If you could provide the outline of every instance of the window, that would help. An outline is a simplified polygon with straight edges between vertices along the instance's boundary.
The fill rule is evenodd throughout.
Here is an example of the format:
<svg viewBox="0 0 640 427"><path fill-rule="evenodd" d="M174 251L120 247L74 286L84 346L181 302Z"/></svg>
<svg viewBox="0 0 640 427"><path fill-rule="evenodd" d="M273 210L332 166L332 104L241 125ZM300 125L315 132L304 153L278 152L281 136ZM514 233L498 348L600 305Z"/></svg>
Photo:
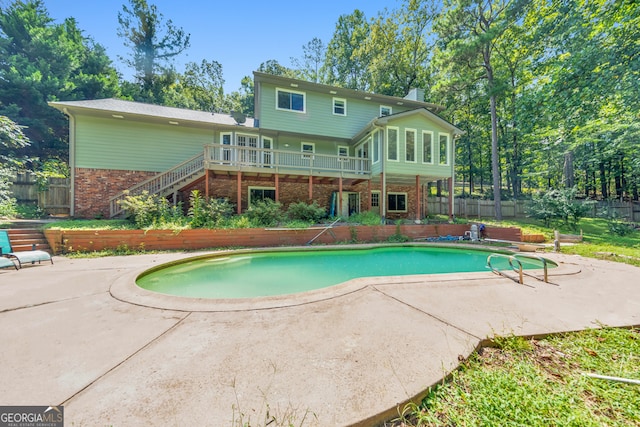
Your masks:
<svg viewBox="0 0 640 427"><path fill-rule="evenodd" d="M271 151L267 151L267 150L271 150L273 147L273 141L271 138L263 137L262 140L262 146L264 149L264 151L262 151L262 163L269 168L272 163L272 155Z"/></svg>
<svg viewBox="0 0 640 427"><path fill-rule="evenodd" d="M392 107L388 106L383 106L382 104L380 107L380 116L388 116L392 114Z"/></svg>
<svg viewBox="0 0 640 427"><path fill-rule="evenodd" d="M433 142L432 144L433 137L433 133L429 131L423 131L423 163L428 163L433 164Z"/></svg>
<svg viewBox="0 0 640 427"><path fill-rule="evenodd" d="M449 163L448 152L449 154L449 135L443 134L445 135L441 134L439 136L439 143L440 157L439 161L440 165L448 165Z"/></svg>
<svg viewBox="0 0 640 427"><path fill-rule="evenodd" d="M347 146L338 146L337 151L338 156L343 157L348 157L349 155L349 147Z"/></svg>
<svg viewBox="0 0 640 427"><path fill-rule="evenodd" d="M311 156L307 154L311 154L315 153L315 145L314 143L302 142L301 145L301 151L303 154L302 158L311 158Z"/></svg>
<svg viewBox="0 0 640 427"><path fill-rule="evenodd" d="M406 148L405 160L408 162L416 162L416 130L412 129L405 129L405 150Z"/></svg>
<svg viewBox="0 0 640 427"><path fill-rule="evenodd" d="M380 206L380 192L371 192L371 207L374 208L379 208Z"/></svg>
<svg viewBox="0 0 640 427"><path fill-rule="evenodd" d="M276 89L276 108L280 110L286 110L298 112L305 112L305 92L298 92L281 89Z"/></svg>
<svg viewBox="0 0 640 427"><path fill-rule="evenodd" d="M271 187L249 187L249 205L257 202L262 200L269 199L275 201L275 188Z"/></svg>
<svg viewBox="0 0 640 427"><path fill-rule="evenodd" d="M387 193L387 211L392 212L407 212L406 200L407 202L407 193Z"/></svg>
<svg viewBox="0 0 640 427"><path fill-rule="evenodd" d="M373 134L373 149L372 147L373 153L373 163L378 163L380 159L380 149L381 145L380 145L382 133L380 131L376 130Z"/></svg>
<svg viewBox="0 0 640 427"><path fill-rule="evenodd" d="M346 99L337 98L333 98L333 114L335 115L339 115L346 116L347 114L346 103Z"/></svg>
<svg viewBox="0 0 640 427"><path fill-rule="evenodd" d="M221 160L227 162L231 160L231 149L226 147L231 145L232 138L232 134L230 133L221 133L220 137L221 139L221 145L225 146L221 148Z"/></svg>
<svg viewBox="0 0 640 427"><path fill-rule="evenodd" d="M394 161L399 161L398 152L398 129L389 127L387 130L387 160Z"/></svg>

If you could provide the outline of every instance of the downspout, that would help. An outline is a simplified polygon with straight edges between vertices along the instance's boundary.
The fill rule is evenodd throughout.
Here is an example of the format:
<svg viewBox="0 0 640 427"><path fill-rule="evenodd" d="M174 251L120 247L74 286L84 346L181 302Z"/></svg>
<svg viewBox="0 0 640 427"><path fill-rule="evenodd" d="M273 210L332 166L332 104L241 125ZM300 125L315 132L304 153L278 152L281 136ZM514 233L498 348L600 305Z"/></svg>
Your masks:
<svg viewBox="0 0 640 427"><path fill-rule="evenodd" d="M76 163L75 156L75 152L76 144L75 137L76 133L75 126L75 117L70 113L66 107L63 110L64 114L69 117L69 158L70 180L70 217L75 217L75 178L76 174L75 169L76 169L75 164Z"/></svg>
<svg viewBox="0 0 640 427"><path fill-rule="evenodd" d="M381 219L383 224L386 224L386 203L387 199L386 192L386 146L387 144L386 139L386 135L383 127L379 125L374 124L374 128L377 128L380 132L381 158L381 171L382 175L381 186Z"/></svg>
<svg viewBox="0 0 640 427"><path fill-rule="evenodd" d="M450 195L451 203L451 219L453 220L455 217L455 201L454 197L455 179L455 155L456 151L455 149L456 139L457 135L452 132L451 137L451 142L452 140L451 147L451 184Z"/></svg>

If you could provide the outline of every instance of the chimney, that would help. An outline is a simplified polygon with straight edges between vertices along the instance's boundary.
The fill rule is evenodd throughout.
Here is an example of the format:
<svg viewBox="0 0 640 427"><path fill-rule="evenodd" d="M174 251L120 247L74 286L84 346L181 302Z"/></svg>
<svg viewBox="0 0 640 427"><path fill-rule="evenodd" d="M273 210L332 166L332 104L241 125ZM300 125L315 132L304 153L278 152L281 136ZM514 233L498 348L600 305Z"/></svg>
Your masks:
<svg viewBox="0 0 640 427"><path fill-rule="evenodd" d="M424 102L425 93L424 89L415 88L411 88L409 92L404 98L404 99L422 102Z"/></svg>

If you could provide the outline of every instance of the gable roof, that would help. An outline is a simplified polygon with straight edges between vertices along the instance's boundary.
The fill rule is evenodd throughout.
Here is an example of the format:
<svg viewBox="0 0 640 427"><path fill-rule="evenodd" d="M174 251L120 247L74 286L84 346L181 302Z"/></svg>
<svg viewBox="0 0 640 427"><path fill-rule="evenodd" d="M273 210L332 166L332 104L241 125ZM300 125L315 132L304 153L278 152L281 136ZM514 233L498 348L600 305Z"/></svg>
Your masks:
<svg viewBox="0 0 640 427"><path fill-rule="evenodd" d="M156 119L163 119L169 122L186 122L215 125L232 126L254 127L254 118L246 118L245 123L238 125L231 115L227 114L217 113L213 114L209 112L170 107L123 100L112 98L103 99L76 101L57 101L47 103L51 106L61 111L81 111L91 114L100 114L121 116L129 118L136 117L143 117Z"/></svg>
<svg viewBox="0 0 640 427"><path fill-rule="evenodd" d="M443 106L431 103L399 97L378 94L357 90L322 84L254 71L254 81L257 83L264 82L285 87L289 87L296 90L304 90L328 94L339 97L343 97L353 99L362 99L367 101L391 106L400 105L404 107L417 108L424 108L428 110L436 112L444 110Z"/></svg>
<svg viewBox="0 0 640 427"><path fill-rule="evenodd" d="M443 127L455 135L461 135L466 132L458 128L446 120L434 113L424 108L415 109L376 118L370 121L353 139L355 141L359 140L376 127L385 126L399 119L417 115L421 116Z"/></svg>

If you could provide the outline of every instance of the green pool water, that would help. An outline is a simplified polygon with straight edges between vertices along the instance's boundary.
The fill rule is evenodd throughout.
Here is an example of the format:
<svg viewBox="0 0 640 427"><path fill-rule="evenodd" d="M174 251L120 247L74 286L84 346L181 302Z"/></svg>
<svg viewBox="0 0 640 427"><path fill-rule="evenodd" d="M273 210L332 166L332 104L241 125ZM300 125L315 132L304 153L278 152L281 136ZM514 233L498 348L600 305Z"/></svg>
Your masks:
<svg viewBox="0 0 640 427"><path fill-rule="evenodd" d="M140 276L135 283L142 288L160 293L187 297L210 298L245 298L298 293L335 285L355 278L366 277L489 271L487 260L489 252L477 250L417 247L383 247L359 249L260 252L202 258L153 270ZM541 263L534 260L523 261L523 268L540 268ZM509 263L506 259L491 261L495 267L506 269Z"/></svg>

